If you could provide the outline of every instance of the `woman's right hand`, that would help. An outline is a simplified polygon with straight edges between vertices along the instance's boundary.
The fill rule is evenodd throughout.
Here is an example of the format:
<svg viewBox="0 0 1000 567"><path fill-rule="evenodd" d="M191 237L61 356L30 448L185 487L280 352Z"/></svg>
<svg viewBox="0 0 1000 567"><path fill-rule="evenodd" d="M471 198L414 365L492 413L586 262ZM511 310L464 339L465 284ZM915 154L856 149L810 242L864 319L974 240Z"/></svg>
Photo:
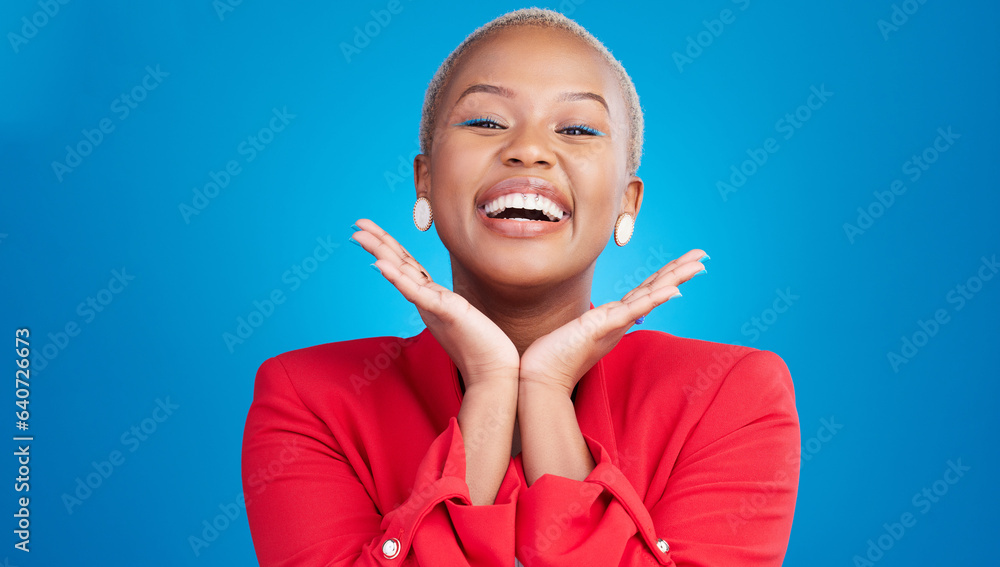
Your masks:
<svg viewBox="0 0 1000 567"><path fill-rule="evenodd" d="M359 219L355 224L360 230L351 237L377 259L374 264L388 281L394 285L407 300L414 304L428 329L442 346L461 372L467 391L476 384L498 383L516 387L519 372L520 357L514 344L498 326L461 296L434 282L424 268L390 235L370 219Z"/></svg>

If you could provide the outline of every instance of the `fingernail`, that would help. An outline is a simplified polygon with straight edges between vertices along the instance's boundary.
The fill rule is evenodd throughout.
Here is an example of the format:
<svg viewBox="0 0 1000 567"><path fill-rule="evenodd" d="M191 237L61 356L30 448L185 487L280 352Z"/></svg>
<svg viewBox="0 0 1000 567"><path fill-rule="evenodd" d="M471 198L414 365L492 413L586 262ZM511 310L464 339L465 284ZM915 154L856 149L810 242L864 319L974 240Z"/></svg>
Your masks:
<svg viewBox="0 0 1000 567"><path fill-rule="evenodd" d="M706 254L698 261L701 262L711 259L709 255L707 254Z"/></svg>
<svg viewBox="0 0 1000 567"><path fill-rule="evenodd" d="M361 230L356 224L352 224L351 227L353 229L356 231Z"/></svg>
<svg viewBox="0 0 1000 567"><path fill-rule="evenodd" d="M707 273L707 270L705 269L703 269L701 270L695 274L694 274L695 276Z"/></svg>
<svg viewBox="0 0 1000 567"><path fill-rule="evenodd" d="M382 273L380 269L378 268L376 264L373 263L369 265L380 274Z"/></svg>
<svg viewBox="0 0 1000 567"><path fill-rule="evenodd" d="M679 291L668 298L669 299L673 299L678 297L682 297L682 295Z"/></svg>
<svg viewBox="0 0 1000 567"><path fill-rule="evenodd" d="M348 238L349 242L363 248L363 247L360 243L353 239L353 234L352 236Z"/></svg>

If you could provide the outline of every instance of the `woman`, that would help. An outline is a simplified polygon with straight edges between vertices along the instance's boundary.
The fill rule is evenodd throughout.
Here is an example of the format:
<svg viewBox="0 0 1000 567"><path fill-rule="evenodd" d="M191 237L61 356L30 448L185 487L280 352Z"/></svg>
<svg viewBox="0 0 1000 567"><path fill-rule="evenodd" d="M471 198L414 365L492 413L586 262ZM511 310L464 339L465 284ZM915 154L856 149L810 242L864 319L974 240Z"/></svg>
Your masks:
<svg viewBox="0 0 1000 567"><path fill-rule="evenodd" d="M775 353L645 331L624 334L656 306L679 295L678 286L704 271L705 252L695 249L668 264L620 300L596 307L589 301L595 262L610 238L625 246L642 203L643 181L635 175L641 154L642 116L633 84L618 62L584 29L556 12L531 8L506 14L470 35L442 65L427 91L421 128L422 154L415 159L415 225L425 231L433 223L452 260L453 292L433 282L426 270L372 220L358 219L353 240L376 258L374 265L418 310L427 328L413 338L377 337L327 344L289 352L265 361L259 370L243 443L243 479L249 521L260 565L606 566L623 565L780 565L788 542L797 491L799 430L791 377Z"/></svg>

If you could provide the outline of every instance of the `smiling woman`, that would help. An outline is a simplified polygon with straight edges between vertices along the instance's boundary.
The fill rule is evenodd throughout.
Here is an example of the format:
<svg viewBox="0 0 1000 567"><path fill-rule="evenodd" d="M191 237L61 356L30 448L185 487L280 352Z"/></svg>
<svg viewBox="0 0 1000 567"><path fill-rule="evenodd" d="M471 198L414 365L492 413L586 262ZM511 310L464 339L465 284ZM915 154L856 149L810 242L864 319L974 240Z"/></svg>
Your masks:
<svg viewBox="0 0 1000 567"><path fill-rule="evenodd" d="M799 425L791 377L782 359L769 351L682 338L656 331L626 332L656 307L680 295L677 287L703 272L707 255L697 248L668 263L619 300L596 307L589 301L596 261L612 237L619 246L627 244L642 203L643 181L636 175L642 150L642 116L634 86L618 61L586 30L558 13L534 8L508 13L475 31L444 61L427 90L421 127L421 154L414 159L416 198L413 223L422 231L434 225L451 258L453 291L442 286L391 236L369 219L358 219L353 241L377 258L373 265L418 311L427 328L413 338L373 337L316 346L282 354L261 364L244 435L243 474L249 522L260 565L446 565L450 566L651 565L780 566L788 543L797 490ZM264 484L247 480L278 462L283 467Z"/></svg>

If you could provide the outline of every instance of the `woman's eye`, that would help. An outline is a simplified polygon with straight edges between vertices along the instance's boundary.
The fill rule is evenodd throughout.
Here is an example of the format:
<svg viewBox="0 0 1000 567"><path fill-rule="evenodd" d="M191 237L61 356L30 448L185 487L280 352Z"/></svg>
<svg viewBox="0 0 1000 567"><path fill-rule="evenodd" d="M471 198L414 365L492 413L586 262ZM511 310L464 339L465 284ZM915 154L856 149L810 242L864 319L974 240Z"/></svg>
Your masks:
<svg viewBox="0 0 1000 567"><path fill-rule="evenodd" d="M559 131L575 136L583 135L604 136L604 133L591 127L582 124L567 127Z"/></svg>
<svg viewBox="0 0 1000 567"><path fill-rule="evenodd" d="M477 119L472 119L456 124L458 126L469 126L482 127L490 129L502 129L503 127L497 122L489 118L475 118Z"/></svg>
<svg viewBox="0 0 1000 567"><path fill-rule="evenodd" d="M594 128L581 124L564 127L558 132L574 136L604 136L604 133ZM490 118L486 117L480 117L455 124L455 126L469 126L488 129L505 129L505 126Z"/></svg>

